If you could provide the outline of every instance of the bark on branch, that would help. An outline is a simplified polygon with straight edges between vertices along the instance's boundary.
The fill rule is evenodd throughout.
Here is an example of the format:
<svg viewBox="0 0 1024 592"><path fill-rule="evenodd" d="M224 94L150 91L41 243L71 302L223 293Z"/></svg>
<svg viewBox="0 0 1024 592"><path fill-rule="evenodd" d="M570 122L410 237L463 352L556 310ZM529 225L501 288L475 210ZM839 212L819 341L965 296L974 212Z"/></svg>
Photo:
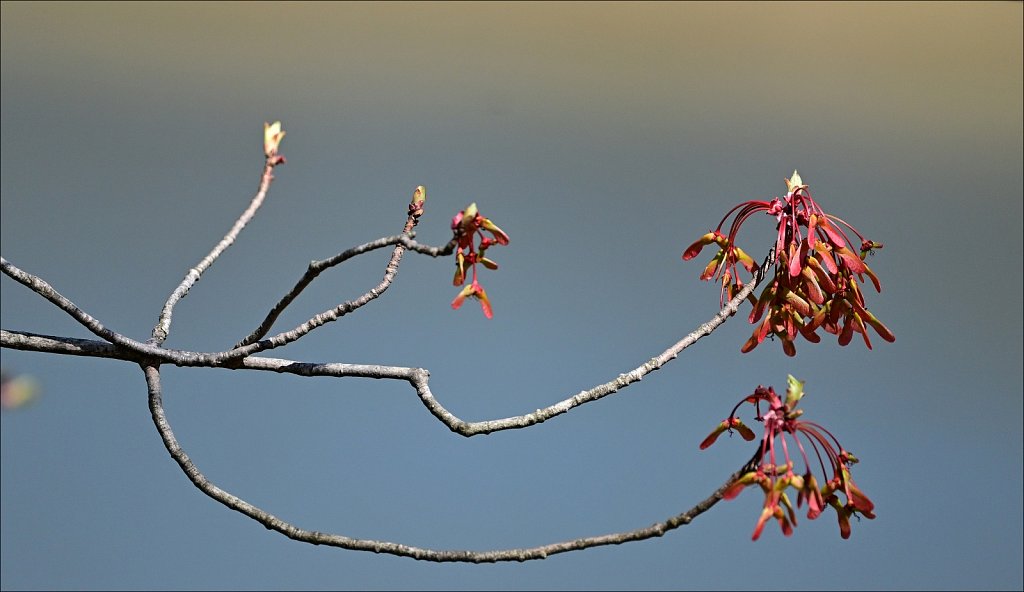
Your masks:
<svg viewBox="0 0 1024 592"><path fill-rule="evenodd" d="M185 367L210 367L237 370L256 370L310 376L385 379L407 381L430 413L453 432L466 437L513 429L527 428L618 392L665 365L686 349L724 323L765 277L765 265L758 271L752 281L711 318L664 351L615 378L523 415L479 421L465 421L446 409L430 390L428 370L412 367L334 363L311 363L253 355L296 341L316 329L358 309L381 296L395 280L405 250L433 257L450 255L456 247L455 239L440 247L425 246L414 240L414 229L424 211L425 188L416 188L402 233L367 242L320 261L313 261L292 289L277 302L257 327L229 350L214 352L187 351L162 347L170 332L174 307L233 242L259 209L271 188L274 167L284 162L275 150L269 150L258 188L251 202L216 246L190 270L168 297L147 342L137 341L114 331L84 311L40 277L24 271L0 256L0 271L62 310L103 341L0 330L0 347L56 354L114 359L137 364L145 371L150 412L166 449L195 486L219 503L295 540L312 544L403 556L427 561L483 563L542 559L555 554L606 545L627 543L659 536L688 523L712 507L741 472L733 473L720 488L691 508L666 520L630 531L580 538L528 548L481 551L428 549L391 542L355 538L301 529L212 484L196 467L176 440L163 408L159 367L165 363ZM394 247L381 281L359 297L315 315L293 329L266 338L277 317L324 271L352 258L385 247Z"/></svg>

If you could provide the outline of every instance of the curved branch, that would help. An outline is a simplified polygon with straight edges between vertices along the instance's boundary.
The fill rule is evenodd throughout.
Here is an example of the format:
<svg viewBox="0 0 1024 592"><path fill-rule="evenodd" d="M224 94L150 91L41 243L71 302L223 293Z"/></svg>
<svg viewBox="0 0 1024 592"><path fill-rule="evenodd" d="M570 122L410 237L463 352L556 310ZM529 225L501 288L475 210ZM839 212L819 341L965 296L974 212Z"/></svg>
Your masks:
<svg viewBox="0 0 1024 592"><path fill-rule="evenodd" d="M218 367L230 362L233 368L240 358L294 341L316 326L332 321L374 299L386 290L398 271L394 253L383 282L359 299L343 303L334 309L318 315L295 330L275 336L269 340L223 352L206 353L165 348L158 344L139 342L107 328L101 322L82 310L72 301L64 296L43 279L24 271L0 256L0 271L17 281L61 309L95 335L121 348L104 348L104 343L67 337L41 336L32 333L3 331L2 347L49 353L113 358L136 362L149 359L172 363L178 366L195 366ZM445 256L452 252L455 242L451 241L442 247L422 245L411 238L411 233L380 239L366 245L381 244L372 248L398 243L404 248L434 257ZM42 337L41 342L28 337ZM318 322L318 317L327 318ZM78 345L68 347L72 342Z"/></svg>
<svg viewBox="0 0 1024 592"><path fill-rule="evenodd" d="M278 156L267 156L263 171L257 192L246 209L235 222L231 229L199 263L188 271L182 281L169 296L162 309L157 322L152 331L151 337L147 342L153 345L161 345L169 334L174 305L187 295L192 286L199 280L201 276L233 242L253 217L262 204L268 192L274 178L272 172L274 167L282 161Z"/></svg>
<svg viewBox="0 0 1024 592"><path fill-rule="evenodd" d="M135 362L146 359L168 361L179 366L202 366L271 371L308 376L356 377L402 380L408 381L429 411L452 431L466 437L506 430L526 428L563 414L576 407L609 396L641 379L678 356L680 352L711 333L737 311L740 305L766 276L762 269L751 281L711 319L657 356L631 371L620 375L615 379L579 393L544 408L519 416L473 422L463 420L449 411L435 398L429 387L429 373L426 369L394 366L343 364L336 363L318 364L253 356L232 360L229 355L237 350L216 354L207 354L144 346L142 350L119 351L117 347L90 341L6 331L0 332L0 346L24 350L115 358ZM241 349L249 349L263 342Z"/></svg>
<svg viewBox="0 0 1024 592"><path fill-rule="evenodd" d="M435 247L421 244L413 240L414 232L407 236L403 235L399 237L400 242L409 250L436 258L451 255L454 251L458 241L454 238L446 244L440 247Z"/></svg>
<svg viewBox="0 0 1024 592"><path fill-rule="evenodd" d="M427 371L415 375L411 381L421 400L430 412L454 432L467 437L504 430L525 428L565 413L575 407L604 398L638 381L677 357L679 353L713 331L735 313L740 305L753 291L765 277L763 269L731 300L711 319L657 356L631 371L620 375L615 379L579 393L549 406L527 414L500 419L475 422L465 422L450 412L434 397L429 388Z"/></svg>
<svg viewBox="0 0 1024 592"><path fill-rule="evenodd" d="M388 554L435 562L488 563L544 559L552 555L600 546L619 544L662 536L667 532L688 524L695 518L708 510L723 498L724 492L742 473L738 471L732 474L727 481L709 496L688 510L657 523L630 531L579 538L535 547L484 551L462 550L437 550L384 541L351 538L346 536L301 529L216 486L204 476L177 442L163 408L162 391L158 367L150 365L143 365L149 396L149 406L154 423L168 452L195 486L214 500L296 541L317 545L326 545L351 550Z"/></svg>
<svg viewBox="0 0 1024 592"><path fill-rule="evenodd" d="M0 255L0 271L27 287L65 312L91 332L106 341L141 354L149 350L157 349L129 338L107 328L99 321L82 310L70 300L61 294L43 279L20 269Z"/></svg>
<svg viewBox="0 0 1024 592"><path fill-rule="evenodd" d="M266 340L256 341L268 331L273 322L284 308L320 273L320 265L326 268L336 265L351 257L372 250L368 248L350 255L347 251L323 262L315 262L310 265L310 270L278 304L256 330L223 356L218 356L219 360L231 362L255 353L282 346L299 339L319 327L335 320L367 304L381 295L389 288L397 274L405 248L404 244L399 238L386 267L384 276L380 283L357 299L344 302L333 308L316 315L290 331L280 333ZM425 198L425 187L419 186L414 191L412 200L409 205L407 219L400 236L410 236L423 212L423 205ZM373 248L385 246L385 242ZM355 249L359 251L364 245Z"/></svg>
<svg viewBox="0 0 1024 592"><path fill-rule="evenodd" d="M301 293L308 286L324 271L340 264L349 259L383 247L399 244L408 249L435 257L448 255L453 251L456 243L454 239L442 247L430 247L420 244L413 240L415 233L411 231L407 234L380 238L349 249L327 259L312 261L303 275L289 292L279 300L271 310L257 329L237 343L233 349L238 349L256 342L267 334L278 317Z"/></svg>

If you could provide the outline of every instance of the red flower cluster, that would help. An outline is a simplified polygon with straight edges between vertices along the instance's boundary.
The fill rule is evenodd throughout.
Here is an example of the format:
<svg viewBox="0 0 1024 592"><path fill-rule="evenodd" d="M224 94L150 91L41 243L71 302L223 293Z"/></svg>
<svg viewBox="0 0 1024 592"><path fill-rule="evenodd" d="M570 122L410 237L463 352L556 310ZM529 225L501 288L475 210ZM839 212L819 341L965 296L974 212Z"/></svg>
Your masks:
<svg viewBox="0 0 1024 592"><path fill-rule="evenodd" d="M795 510L786 492L790 487L797 491L797 509L806 502L808 506L807 518L814 520L829 506L837 512L841 536L845 539L850 537L850 516L862 515L869 519L875 518L873 502L853 483L849 467L858 460L843 448L829 431L817 423L801 420L802 410L795 409L803 395L803 383L789 375L786 401L782 401L772 388L759 386L752 394L740 401L729 416L699 446L704 449L712 445L723 432L737 430L745 440L752 441L756 435L734 415L742 403L752 403L757 409L756 420L765 423L757 466L737 479L724 493L724 499L734 499L748 486L758 485L765 494L764 506L752 536L757 541L768 519L778 520L784 536L790 536L797 521ZM833 475L820 489L813 474L807 452L799 435L809 444L818 460L824 478L827 463ZM794 463L791 459L787 435L799 451L804 467L804 474L794 474ZM767 404L768 412L761 414L761 403ZM839 495L845 496L845 503L840 502Z"/></svg>
<svg viewBox="0 0 1024 592"><path fill-rule="evenodd" d="M454 237L457 242L456 256L456 269L452 285L462 286L466 279L466 267L469 266L471 271L471 283L463 288L450 305L457 310L468 296L479 300L484 314L489 319L493 317L492 307L486 293L477 278L477 263L482 264L489 269L496 270L499 266L485 256L486 249L494 245L508 245L509 236L490 220L480 214L476 204L473 203L453 217L451 225ZM486 236L483 231L487 231L492 236Z"/></svg>
<svg viewBox="0 0 1024 592"><path fill-rule="evenodd" d="M788 191L784 198L767 201L748 201L731 208L715 230L706 234L686 249L682 256L685 261L696 257L704 246L715 243L720 249L700 276L702 280L716 279L722 283L721 302L732 298L743 286L736 264L742 265L748 272L758 271L758 264L734 243L740 227L753 214L763 211L777 219L777 238L769 261L775 265L774 276L758 298L749 297L754 307L749 317L750 324L760 323L741 350L749 352L769 335L779 336L786 355L795 356L794 338L799 334L812 343L821 341L816 332L819 327L838 336L839 345L847 345L855 332L860 333L869 350L872 346L865 326L871 326L885 341L895 341L894 334L866 308L860 284L866 275L880 293L880 282L864 261L866 256L883 245L866 239L853 227L841 219L826 213L814 200L795 170L792 177L786 180ZM852 250L850 239L839 223L861 240L859 255ZM721 231L729 217L733 217L728 234L724 236Z"/></svg>

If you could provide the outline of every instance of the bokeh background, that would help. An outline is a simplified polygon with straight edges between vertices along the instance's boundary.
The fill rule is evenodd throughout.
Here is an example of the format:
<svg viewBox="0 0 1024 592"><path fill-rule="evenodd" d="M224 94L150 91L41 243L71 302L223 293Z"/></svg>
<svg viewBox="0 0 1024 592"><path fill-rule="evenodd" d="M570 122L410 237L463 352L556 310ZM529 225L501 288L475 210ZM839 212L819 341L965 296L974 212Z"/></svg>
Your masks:
<svg viewBox="0 0 1024 592"><path fill-rule="evenodd" d="M797 167L820 203L886 246L870 262L884 284L868 305L898 335L896 343L799 345L793 360L774 342L740 355L751 328L740 316L640 384L531 429L463 439L432 418L405 384L165 367L166 409L184 448L213 482L301 527L429 547L486 549L528 546L641 527L679 513L707 495L753 451L737 437L698 452L702 437L759 383L783 387L788 372L808 381L803 407L862 459L853 476L877 504L877 520L854 523L852 539L842 541L831 513L784 538L773 524L758 543L749 541L762 499L750 491L659 539L562 555L527 564L443 565L295 543L202 496L167 455L150 421L141 371L126 363L2 350L4 370L34 377L42 394L30 405L2 413L2 587L6 589L667 589L712 588L1020 589L1022 585L1022 7L1021 3L714 4L60 4L2 3L2 255L39 275L109 327L143 340L168 293L224 233L251 198L262 166L262 122L283 120L287 161L258 217L178 307L169 347L222 350L251 329L309 262L401 229L412 188L425 183L430 195L418 238L444 244L451 216L472 201L513 236L511 246L492 251L502 269L482 276L496 312L488 322L473 303L452 312L451 261L407 255L397 281L381 300L271 355L290 359L421 366L431 370L434 393L454 412L469 421L518 415L563 399L641 364L715 314L719 291L697 279L707 257L684 263L680 252L738 201L782 195L784 178ZM326 274L282 318L281 330L364 291L380 279L388 254L381 251ZM92 338L58 310L5 276L0 282L3 328ZM766 216L745 226L747 251L765 256L773 225Z"/></svg>

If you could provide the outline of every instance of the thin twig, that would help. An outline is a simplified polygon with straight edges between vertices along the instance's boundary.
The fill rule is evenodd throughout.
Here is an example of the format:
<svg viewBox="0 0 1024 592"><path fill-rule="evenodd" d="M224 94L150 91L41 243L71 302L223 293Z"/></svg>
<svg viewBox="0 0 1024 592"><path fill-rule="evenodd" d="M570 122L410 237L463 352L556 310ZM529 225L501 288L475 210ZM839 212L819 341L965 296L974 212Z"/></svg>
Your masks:
<svg viewBox="0 0 1024 592"><path fill-rule="evenodd" d="M563 414L576 407L611 395L641 379L677 357L679 353L713 331L727 320L764 278L763 270L712 318L657 356L631 371L620 375L612 380L527 414L499 419L470 422L463 420L449 411L435 398L429 387L429 373L426 369L383 365L318 364L282 359L249 356L233 361L225 353L209 354L159 348L145 349L137 352L145 355L144 359L157 359L181 366L204 366L272 371L307 376L358 377L409 381L426 408L452 431L466 437L506 430L526 428ZM121 353L111 346L97 342L5 331L0 332L0 346L24 350L109 357L138 362L140 357L130 351Z"/></svg>
<svg viewBox="0 0 1024 592"><path fill-rule="evenodd" d="M176 440L163 408L159 367L162 363L281 372L307 376L353 377L404 380L412 386L427 409L449 429L466 437L528 427L565 413L576 407L608 396L638 381L678 356L680 352L724 323L765 277L764 269L710 320L654 358L615 379L528 414L478 422L465 422L446 409L429 390L429 371L419 368L334 363L314 364L251 355L296 341L311 331L364 306L384 293L395 280L405 249L435 257L451 254L457 245L454 239L440 248L421 245L414 240L413 230L423 212L425 188L416 188L403 232L355 247L325 260L312 262L295 286L273 307L259 327L229 351L210 353L175 350L162 347L170 332L174 307L246 227L262 204L273 181L273 168L284 160L266 148L268 155L256 194L228 232L206 256L189 271L167 299L146 343L141 343L109 329L40 278L21 270L0 256L1 270L64 311L105 342L0 330L0 346L20 350L117 359L139 363L145 375L152 418L166 449L196 487L218 502L300 542L409 557L424 561L483 563L543 559L551 555L605 545L620 544L659 536L690 522L722 499L725 491L743 472L736 472L710 496L689 510L652 525L632 530L526 548L484 551L432 549L305 530L282 520L211 483L192 462ZM320 273L351 258L389 245L394 247L381 281L361 296L316 315L295 328L264 339L279 316Z"/></svg>
<svg viewBox="0 0 1024 592"><path fill-rule="evenodd" d="M0 345L5 348L24 351L41 352L76 356L106 358L140 362L146 360L146 356L136 355L132 352L106 342L84 339L36 334L27 332L0 330Z"/></svg>
<svg viewBox="0 0 1024 592"><path fill-rule="evenodd" d="M546 407L527 414L500 419L475 422L463 421L446 409L431 393L428 382L429 374L425 371L414 376L411 382L421 400L430 412L454 432L467 437L509 429L525 428L565 413L575 407L604 398L638 381L677 357L679 353L713 331L737 311L739 306L765 277L762 271L731 300L711 319L657 356L631 371L620 375L613 380L584 391Z"/></svg>
<svg viewBox="0 0 1024 592"><path fill-rule="evenodd" d="M278 301L257 329L236 344L233 349L241 348L256 342L267 334L279 316L301 293L310 284L324 271L340 264L349 259L383 247L400 244L408 249L435 257L449 255L457 242L453 240L443 247L432 247L421 245L413 240L414 232L407 234L380 238L346 250L330 258L311 262L306 271L291 290Z"/></svg>
<svg viewBox="0 0 1024 592"><path fill-rule="evenodd" d="M145 344L138 342L105 327L101 322L82 310L70 300L61 294L43 279L22 270L0 256L0 271L33 291L65 312L91 332L106 341L143 354L147 348Z"/></svg>
<svg viewBox="0 0 1024 592"><path fill-rule="evenodd" d="M266 333L277 316L321 271L316 270L306 282L306 274L289 293L278 303L259 328L226 353L217 357L218 361L235 363L240 359L258 352L276 348L298 340L318 327L336 320L358 309L379 297L389 288L397 274L405 248L404 243L398 238L382 279L377 285L356 299L343 302L335 307L312 317L292 330L280 333L268 339L255 341L261 335ZM406 223L399 237L409 237L423 212L423 200L425 189L421 186L414 191L413 199L409 207ZM347 251L323 262L324 268L328 268L356 255L364 253L372 249L368 246L365 250L351 255ZM378 248L386 245L386 239L379 239L385 243L371 247ZM309 268L313 268L318 262L314 262Z"/></svg>
<svg viewBox="0 0 1024 592"><path fill-rule="evenodd" d="M294 540L315 545L326 545L345 549L387 554L434 562L490 563L544 559L552 555L595 547L638 541L661 536L670 531L690 523L693 519L707 511L723 498L724 492L743 473L736 471L708 497L688 510L652 525L629 531L579 538L534 547L483 551L463 550L438 550L407 545L393 542L351 538L343 535L306 530L295 526L218 487L208 480L191 460L177 441L163 409L162 390L158 367L143 365L149 396L149 406L154 423L168 452L195 486L214 500Z"/></svg>
<svg viewBox="0 0 1024 592"><path fill-rule="evenodd" d="M444 245L439 247L430 246L421 244L412 239L412 233L408 236L400 236L400 242L409 250L436 258L451 255L454 251L458 241L454 238Z"/></svg>
<svg viewBox="0 0 1024 592"><path fill-rule="evenodd" d="M267 156L258 189L247 208L235 222L229 231L205 257L194 267L189 270L182 281L170 295L163 306L157 322L148 341L151 345L161 345L168 336L172 319L173 309L178 302L187 295L192 286L199 280L201 276L233 242L253 217L264 201L274 177L272 173L277 163L281 162L277 157Z"/></svg>
<svg viewBox="0 0 1024 592"><path fill-rule="evenodd" d="M760 268L753 279L711 319L657 356L631 371L544 408L523 415L468 423L449 411L434 397L429 387L429 373L426 369L378 365L364 366L345 364L313 364L270 358L249 357L269 342L273 345L279 336L227 352L207 353L168 349L137 342L107 329L57 292L44 281L19 269L0 257L4 272L60 307L101 337L114 344L113 349L103 343L2 330L0 334L0 346L31 351L114 358L135 362L146 360L172 363L178 366L223 367L237 369L267 370L311 376L316 375L343 377L353 376L405 380L413 386L422 402L432 414L454 432L467 437L510 429L520 429L546 421L581 405L601 399L633 384L678 356L680 352L712 332L736 312L741 304L766 277L767 266ZM396 272L405 241L401 241L391 259L382 284L389 285ZM367 301L384 291L379 286L363 296ZM406 235L415 224L414 217L410 215L411 225L407 222ZM428 248L436 253L446 248Z"/></svg>

